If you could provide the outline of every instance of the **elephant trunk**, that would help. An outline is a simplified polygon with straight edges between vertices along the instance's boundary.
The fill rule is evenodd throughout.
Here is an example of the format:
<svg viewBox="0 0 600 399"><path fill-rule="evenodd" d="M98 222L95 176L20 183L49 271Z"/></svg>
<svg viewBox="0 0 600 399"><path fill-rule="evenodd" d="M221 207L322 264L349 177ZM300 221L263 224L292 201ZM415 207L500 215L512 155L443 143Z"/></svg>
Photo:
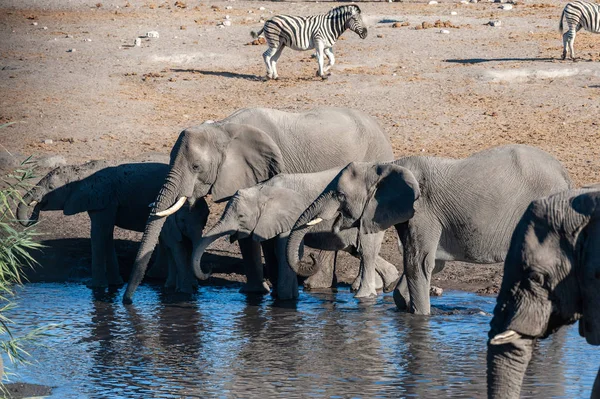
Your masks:
<svg viewBox="0 0 600 399"><path fill-rule="evenodd" d="M134 265L123 300L124 304L131 304L133 295L135 291L143 279L152 253L158 242L159 236L166 219L160 210L170 211L174 209L174 204L178 195L181 181L180 177L172 169L158 195L148 220L138 252L135 260ZM183 204L178 202L180 208Z"/></svg>
<svg viewBox="0 0 600 399"><path fill-rule="evenodd" d="M23 197L17 208L17 218L20 224L26 227L28 227L34 224L39 220L40 206L37 200L34 200L34 197L32 191L28 191ZM30 209L33 207L33 210Z"/></svg>
<svg viewBox="0 0 600 399"><path fill-rule="evenodd" d="M487 364L487 382L488 398L519 398L522 383L525 372L532 355L533 339L520 337L505 344L493 344L493 339L488 343Z"/></svg>
<svg viewBox="0 0 600 399"><path fill-rule="evenodd" d="M333 199L333 192L329 190L312 203L310 207L306 209L296 222L289 236L287 243L287 251L286 249L288 263L294 272L301 276L310 276L314 274L318 271L318 263L314 262L309 266L304 266L300 263L301 255L301 247L305 235L309 233L313 226L319 223L323 220L319 215L323 215L324 209L335 208L337 210L338 206L337 202Z"/></svg>
<svg viewBox="0 0 600 399"><path fill-rule="evenodd" d="M237 231L236 226L232 223L221 220L194 245L192 259L194 273L198 279L205 280L210 277L211 269L206 266L202 267L201 262L202 257L207 248L215 241L219 238L226 235L231 235Z"/></svg>

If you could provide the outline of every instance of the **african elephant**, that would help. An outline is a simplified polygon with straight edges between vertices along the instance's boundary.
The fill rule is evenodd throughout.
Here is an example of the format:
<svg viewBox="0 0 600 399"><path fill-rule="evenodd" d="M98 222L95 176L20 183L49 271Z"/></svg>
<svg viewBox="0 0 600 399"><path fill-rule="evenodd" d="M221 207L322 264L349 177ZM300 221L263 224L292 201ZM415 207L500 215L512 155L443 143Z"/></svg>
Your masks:
<svg viewBox="0 0 600 399"><path fill-rule="evenodd" d="M92 273L91 287L103 287L122 284L113 238L114 226L129 230L143 231L150 212L149 204L155 199L169 170L169 166L163 163L151 162L128 163L119 165L108 161L93 161L80 165L71 165L58 167L50 172L25 194L17 209L17 217L23 225L28 226L38 221L40 211L63 210L64 215L72 215L87 211L91 221ZM207 204L198 203L196 208L201 209L208 215Z"/></svg>
<svg viewBox="0 0 600 399"><path fill-rule="evenodd" d="M518 398L526 369L531 358L535 340L539 338L545 338L563 326L579 320L579 331L589 344L600 345L600 288L597 283L600 276L600 184L596 187L564 191L554 195L533 201L522 217L514 231L504 266L504 274L500 292L498 296L489 334L487 363L488 393L489 398ZM600 397L600 376L597 376L593 389L592 398Z"/></svg>
<svg viewBox="0 0 600 399"><path fill-rule="evenodd" d="M210 271L206 264L201 266L201 258L207 247L220 237L229 235L232 241L249 237L256 241L263 243L263 250L272 282L274 294L280 299L292 299L298 296L297 274L289 267L285 253L288 234L296 220L339 172L342 168L334 168L326 171L302 174L280 174L265 182L249 188L239 190L229 201L220 219L214 227L206 233L202 240L195 248L193 259L194 270L198 278L207 279ZM377 288L393 289L399 277L396 267L378 256L384 232L366 235L362 238L360 249L356 246L358 229L351 229L338 233L331 233L331 224L322 223L304 237L304 241L309 247L329 251L345 250L361 260L361 269L377 270L378 275L373 274L372 281L359 278L360 284L356 297L375 296ZM299 274L307 276L315 273L314 268L298 269ZM359 276L369 276L370 272L362 271ZM378 287L374 280L381 276Z"/></svg>
<svg viewBox="0 0 600 399"><path fill-rule="evenodd" d="M171 169L159 193L147 224L131 277L123 299L124 303L130 303L135 290L143 278L150 257L164 222L164 217L174 212L187 201L191 204L210 193L215 202L228 200L238 189L247 188L281 173L308 173L326 170L355 160L388 161L393 159L393 153L387 136L374 119L356 110L337 108L322 108L302 113L294 113L262 108L241 109L223 120L213 123L206 123L182 131L171 152ZM242 291L247 292L265 293L269 290L264 282L259 243L249 238L239 240L247 281Z"/></svg>
<svg viewBox="0 0 600 399"><path fill-rule="evenodd" d="M309 224L324 220L336 219L334 228L343 229L359 225L362 233L371 234L395 226L403 248L404 273L394 292L394 299L399 309L408 309L411 313L430 314L429 296L431 276L443 269L445 262L454 260L475 263L493 263L502 261L508 248L511 233L527 206L533 199L569 188L570 182L567 172L557 160L544 151L523 145L508 145L485 150L461 160L422 156L405 157L388 164L366 164L354 163L347 166L332 183L299 218L290 236L287 253L291 266L296 265L298 244ZM414 217L407 217L407 210L412 208L415 191L404 179L397 179L396 175L378 177L373 172L383 167L403 167L411 171L417 180L421 195L416 202Z"/></svg>

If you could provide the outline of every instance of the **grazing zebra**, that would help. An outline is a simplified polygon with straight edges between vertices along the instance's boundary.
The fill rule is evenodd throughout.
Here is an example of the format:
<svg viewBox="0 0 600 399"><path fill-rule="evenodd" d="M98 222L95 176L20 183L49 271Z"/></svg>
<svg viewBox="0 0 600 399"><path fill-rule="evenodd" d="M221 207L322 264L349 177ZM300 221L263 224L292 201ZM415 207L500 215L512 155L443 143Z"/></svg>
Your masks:
<svg viewBox="0 0 600 399"><path fill-rule="evenodd" d="M325 74L335 63L332 47L340 36L348 29L352 30L363 39L367 37L367 29L362 20L360 7L353 5L345 5L334 8L325 14L304 17L284 15L278 15L266 21L263 27L258 33L251 32L252 37L256 38L263 32L269 48L264 52L263 56L267 69L267 77L271 79L278 79L276 64L282 51L286 46L298 51L316 49L319 68L317 74L325 80ZM329 64L324 70L324 54L329 60Z"/></svg>
<svg viewBox="0 0 600 399"><path fill-rule="evenodd" d="M575 61L574 47L573 47L576 34L582 27L586 30L595 33L600 33L600 6L596 4L582 1L575 1L567 4L562 13L559 28L560 32L563 33L563 19L566 19L568 29L563 35L563 50L562 59L564 60L567 56L567 50L569 50L571 59Z"/></svg>

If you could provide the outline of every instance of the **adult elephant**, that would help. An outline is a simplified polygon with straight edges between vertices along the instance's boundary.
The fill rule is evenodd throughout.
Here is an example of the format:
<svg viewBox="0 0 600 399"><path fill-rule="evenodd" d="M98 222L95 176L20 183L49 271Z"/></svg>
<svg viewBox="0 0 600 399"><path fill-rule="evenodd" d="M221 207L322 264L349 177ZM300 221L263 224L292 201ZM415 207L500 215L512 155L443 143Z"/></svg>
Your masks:
<svg viewBox="0 0 600 399"><path fill-rule="evenodd" d="M285 252L288 235L297 219L339 172L342 168L334 168L323 172L299 174L280 174L269 180L249 188L240 190L230 199L218 223L202 237L202 242L195 246L193 257L194 270L198 278L206 279L211 271L207 266L201 264L201 258L207 247L220 237L229 235L232 241L247 237L262 243L275 296L281 299L293 299L298 297L298 285L297 276L289 266ZM385 260L378 255L383 239L384 232L364 236L357 246L358 228L350 229L339 232L331 232L331 224L323 223L313 229L305 238L306 245L312 248L329 251L337 251L344 250L361 260L360 274L355 283L358 297L376 296L378 289L393 289L399 277L396 267ZM406 179L418 191L417 183L411 173L406 170ZM314 268L298 270L300 275L309 276L314 274ZM328 282L330 287L333 279L331 275Z"/></svg>
<svg viewBox="0 0 600 399"><path fill-rule="evenodd" d="M37 222L41 211L62 210L66 216L87 212L91 222L92 272L91 287L103 287L123 284L114 245L113 234L115 226L132 231L143 231L150 212L149 205L156 197L169 170L168 164L156 162L141 162L117 164L111 161L91 161L81 165L71 165L61 166L51 171L24 195L17 208L17 217L22 225L29 226ZM201 231L203 226L197 226L199 220L205 222L209 210L203 199L201 203L197 203L195 212L189 212L185 208L172 217L175 225L182 226L184 220L193 220L184 232ZM165 236L166 243L171 245L171 251L177 251L175 241L178 239ZM188 280L183 290L187 292L191 290L193 282ZM176 228L171 228L164 234L173 235ZM188 277L192 268L188 266ZM190 248L187 257L191 256ZM181 288L183 282L179 279Z"/></svg>
<svg viewBox="0 0 600 399"><path fill-rule="evenodd" d="M415 205L415 216L407 220L407 205L413 202L413 193L402 179L396 179L394 175L378 177L375 172L383 165L355 163L348 165L297 221L289 239L287 252L290 265L296 267L298 256L298 246L306 232L318 221L335 219L334 228L345 229L359 225L363 234L371 234L395 225L403 248L404 273L394 292L394 299L399 309L419 314L430 314L430 277L443 269L445 262L454 260L475 263L494 263L503 261L509 244L511 234L519 218L532 200L570 187L570 181L566 170L554 157L537 148L521 145L508 145L485 150L461 160L434 157L416 156L402 158L390 164L411 170L418 182L421 194Z"/></svg>
<svg viewBox="0 0 600 399"><path fill-rule="evenodd" d="M487 365L488 393L489 398L518 398L526 369L530 360L536 339L545 338L561 327L579 320L579 331L589 344L600 345L600 287L598 283L600 275L600 184L593 188L570 190L533 201L519 222L513 234L505 264L502 285L498 296L489 334ZM593 387L592 398L600 398L600 373Z"/></svg>
<svg viewBox="0 0 600 399"><path fill-rule="evenodd" d="M374 119L356 110L337 108L322 108L302 113L294 113L262 108L243 109L216 123L207 123L182 131L171 152L171 169L158 196L147 224L131 277L123 299L124 303L131 303L133 294L144 276L148 262L164 222L164 217L174 212L187 201L191 204L210 193L215 202L227 200L239 189L250 187L281 173L306 173L322 171L354 161L388 161L394 158L388 137ZM259 243L249 239L239 240L247 281L242 291L248 292L267 293L269 288L264 283Z"/></svg>

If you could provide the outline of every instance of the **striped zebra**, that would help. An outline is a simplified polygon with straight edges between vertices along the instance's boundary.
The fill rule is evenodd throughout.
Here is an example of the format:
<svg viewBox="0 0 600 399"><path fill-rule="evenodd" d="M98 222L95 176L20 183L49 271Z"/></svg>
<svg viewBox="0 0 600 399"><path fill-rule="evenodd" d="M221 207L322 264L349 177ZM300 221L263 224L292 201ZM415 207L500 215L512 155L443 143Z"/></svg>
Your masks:
<svg viewBox="0 0 600 399"><path fill-rule="evenodd" d="M593 33L600 33L600 5L582 1L574 1L567 4L564 9L561 16L559 28L560 32L563 33L563 21L565 18L569 29L563 35L563 49L562 60L566 59L568 51L570 54L570 58L575 61L574 46L574 42L577 32L582 28Z"/></svg>
<svg viewBox="0 0 600 399"><path fill-rule="evenodd" d="M339 37L348 29L352 30L363 39L367 37L367 29L362 20L360 8L355 5L345 5L334 8L325 14L304 17L284 15L278 15L266 21L263 27L258 33L251 32L252 37L256 38L263 33L269 48L264 52L263 56L267 69L267 79L278 79L276 64L285 46L297 51L316 49L316 53L319 67L317 74L325 80L325 73L334 65L335 60L332 48ZM324 69L324 54L329 60L329 65Z"/></svg>

